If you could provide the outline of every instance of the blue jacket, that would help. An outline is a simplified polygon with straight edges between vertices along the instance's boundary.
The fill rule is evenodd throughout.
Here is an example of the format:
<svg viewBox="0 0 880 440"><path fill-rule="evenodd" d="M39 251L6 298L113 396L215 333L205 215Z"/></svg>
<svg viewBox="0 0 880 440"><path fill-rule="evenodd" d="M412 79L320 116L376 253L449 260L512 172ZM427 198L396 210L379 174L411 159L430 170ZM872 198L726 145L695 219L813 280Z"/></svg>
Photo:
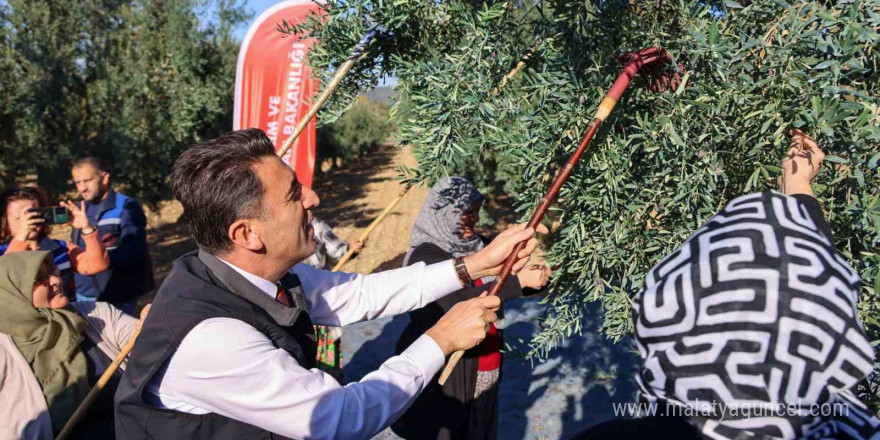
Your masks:
<svg viewBox="0 0 880 440"><path fill-rule="evenodd" d="M107 247L110 259L110 266L107 270L91 276L74 274L77 294L92 297L111 303L121 303L137 298L153 289L155 284L146 237L146 218L142 208L136 200L116 192L111 188L105 198L95 206L87 203L86 208L90 223L98 229L98 233ZM85 245L80 230L73 229L71 240L81 246Z"/></svg>

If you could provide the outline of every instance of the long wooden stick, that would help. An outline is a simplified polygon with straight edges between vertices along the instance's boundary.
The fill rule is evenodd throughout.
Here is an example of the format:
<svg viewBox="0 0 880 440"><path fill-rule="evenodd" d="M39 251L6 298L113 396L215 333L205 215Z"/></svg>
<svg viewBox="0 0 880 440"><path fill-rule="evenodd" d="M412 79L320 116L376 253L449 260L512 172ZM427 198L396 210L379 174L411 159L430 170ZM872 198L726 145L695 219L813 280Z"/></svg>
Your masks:
<svg viewBox="0 0 880 440"><path fill-rule="evenodd" d="M70 418L58 435L55 440L65 440L71 433L75 427L84 417L93 403L121 364L134 347L137 336L139 335L140 329L137 329L131 336L128 341L92 388L89 393Z"/></svg>
<svg viewBox="0 0 880 440"><path fill-rule="evenodd" d="M357 61L357 59L349 59L337 70L334 76L328 85L318 98L309 109L304 118L300 119L292 135L286 140L278 154L279 157L283 157L295 141L329 97L335 90L344 77L351 69Z"/></svg>
<svg viewBox="0 0 880 440"><path fill-rule="evenodd" d="M395 199L390 203L387 206L382 212L368 227L361 235L359 239L361 241L366 240L372 231L377 227L402 199L407 193L411 186L408 185L403 188ZM353 256L354 252L353 250L349 250L338 262L332 269L334 271L339 271L345 264Z"/></svg>
<svg viewBox="0 0 880 440"><path fill-rule="evenodd" d="M366 33L359 43L356 45L348 59L338 68L328 85L309 109L304 118L299 121L293 133L285 142L277 154L282 158L298 137L341 82L345 76L364 54L368 46L376 36L381 33L387 33L387 29L381 26L372 26Z"/></svg>
<svg viewBox="0 0 880 440"><path fill-rule="evenodd" d="M649 48L632 55L625 69L617 79L599 106L586 132L575 151L554 179L547 194L542 199L527 225L527 228L536 228L552 202L556 197L590 143L593 137L635 75L639 72L644 65L658 61L669 62L669 56L660 48ZM517 244L511 252L500 273L489 290L487 295L497 295L510 275L517 258L517 254L526 246L527 240ZM465 352L457 351L452 354L440 376L439 383L443 385ZM659 73L659 68L653 72Z"/></svg>

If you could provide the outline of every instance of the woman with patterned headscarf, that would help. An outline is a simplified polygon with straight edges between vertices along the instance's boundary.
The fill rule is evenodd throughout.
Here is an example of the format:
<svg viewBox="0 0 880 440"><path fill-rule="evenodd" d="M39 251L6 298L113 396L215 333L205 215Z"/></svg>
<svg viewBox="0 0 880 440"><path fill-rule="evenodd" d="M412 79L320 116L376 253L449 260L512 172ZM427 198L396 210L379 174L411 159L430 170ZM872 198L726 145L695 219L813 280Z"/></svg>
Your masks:
<svg viewBox="0 0 880 440"><path fill-rule="evenodd" d="M466 352L460 363L443 386L439 385L435 376L407 412L391 427L398 436L410 439L494 439L496 435L497 413L497 384L500 379L501 337L499 330L491 325L488 335L481 344ZM485 240L474 231L483 197L471 182L461 177L448 177L439 181L429 192L411 232L409 250L404 259L404 267L421 261L430 264L472 254L483 248ZM398 354L436 323L442 315L458 302L476 297L488 290L491 278L475 281L474 287L467 287L408 314L410 321L397 345ZM531 265L509 279L500 293L502 301L522 296L524 288L540 289L548 282L549 268L539 265Z"/></svg>
<svg viewBox="0 0 880 440"><path fill-rule="evenodd" d="M62 281L49 251L22 251L0 256L0 439L51 439L59 432L100 376L132 335L138 321L106 303L70 303L62 288ZM72 438L114 438L112 395L121 375L118 370L89 412L87 418L74 433Z"/></svg>
<svg viewBox="0 0 880 440"><path fill-rule="evenodd" d="M860 277L833 246L831 230L812 191L810 181L818 172L824 155L813 140L795 131L791 146L781 165L780 191L746 195L733 200L648 273L644 289L637 295L633 309L635 337L643 362L636 378L645 412L657 416L602 424L583 435L583 439L640 438L731 439L880 439L880 423L853 393L855 386L873 371L874 352L856 312Z"/></svg>

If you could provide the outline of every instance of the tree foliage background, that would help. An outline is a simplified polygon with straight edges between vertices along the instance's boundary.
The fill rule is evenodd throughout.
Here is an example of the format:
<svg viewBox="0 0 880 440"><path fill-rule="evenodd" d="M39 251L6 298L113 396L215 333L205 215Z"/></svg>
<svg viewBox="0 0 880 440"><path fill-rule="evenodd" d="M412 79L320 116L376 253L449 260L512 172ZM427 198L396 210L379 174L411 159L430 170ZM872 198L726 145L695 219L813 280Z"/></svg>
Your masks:
<svg viewBox="0 0 880 440"><path fill-rule="evenodd" d="M317 161L327 158L338 158L344 161L349 161L372 151L388 139L394 124L389 119L388 107L386 103L369 100L364 96L360 96L348 111L328 125L324 125L317 130Z"/></svg>
<svg viewBox="0 0 880 440"><path fill-rule="evenodd" d="M96 155L110 165L115 182L124 184L126 190L152 204L169 197L165 177L176 154L201 139L213 137L231 128L234 80L238 43L231 35L232 26L247 18L243 8L233 0L8 0L0 3L0 180L7 186L35 173L41 186L56 194L68 189L70 161L86 154Z"/></svg>
<svg viewBox="0 0 880 440"><path fill-rule="evenodd" d="M299 27L281 26L289 34L309 33L321 42L309 60L328 74L343 61L368 26L367 17L390 28L395 36L379 40L346 79L322 118L331 119L345 111L359 91L372 86L385 74L397 75L402 100L411 111L396 136L417 149L420 168L409 173L409 180L429 183L449 173L471 177L486 191L504 190L515 195L524 218L536 205L556 170L575 147L594 111L622 67L613 60L617 54L654 45L664 46L686 69L685 82L676 89L653 95L636 80L595 138L593 145L559 196L551 215L560 224L553 234L549 256L556 270L541 333L532 342L532 355L543 355L564 337L578 331L588 302L600 301L605 311L604 333L617 339L631 332L630 299L642 285L645 273L729 200L744 193L774 188L778 162L787 148L789 127L799 127L815 137L829 157L815 187L835 234L835 243L862 276L860 312L872 338L880 340L880 182L878 166L880 159L880 43L880 0L810 1L761 0L745 2L591 0L449 1L329 0L326 5L327 20L312 20ZM531 54L526 70L502 86L502 78L524 54Z"/></svg>

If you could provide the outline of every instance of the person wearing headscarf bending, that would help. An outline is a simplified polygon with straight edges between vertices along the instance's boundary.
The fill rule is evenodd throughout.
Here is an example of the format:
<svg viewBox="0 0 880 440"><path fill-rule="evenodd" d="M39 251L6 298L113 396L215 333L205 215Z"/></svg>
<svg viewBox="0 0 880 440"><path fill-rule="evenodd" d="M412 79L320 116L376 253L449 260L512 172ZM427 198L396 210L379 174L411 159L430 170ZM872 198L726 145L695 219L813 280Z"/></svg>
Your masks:
<svg viewBox="0 0 880 440"><path fill-rule="evenodd" d="M810 181L819 171L824 155L816 143L798 131L781 163L780 190L746 195L733 200L648 273L644 289L636 296L633 311L636 340L643 362L636 379L646 417L603 423L578 438L583 439L639 438L644 439L880 439L880 422L854 393L855 386L872 372L875 354L856 312L860 278L834 246L831 230L813 193Z"/></svg>
<svg viewBox="0 0 880 440"><path fill-rule="evenodd" d="M135 331L138 321L105 302L70 303L63 291L61 278L49 251L20 251L0 256L0 439L50 440L59 432L96 382ZM115 439L113 417L113 393L121 376L118 370L70 438Z"/></svg>
<svg viewBox="0 0 880 440"><path fill-rule="evenodd" d="M477 346L467 351L445 384L439 386L436 375L411 407L391 428L396 434L407 439L492 439L496 438L498 384L500 377L502 339L500 331L493 323L485 340ZM484 198L471 182L461 177L447 177L439 181L429 192L411 232L410 247L403 262L404 266L422 262L429 264L455 257L470 255L483 248L486 240L474 230ZM456 292L409 313L410 322L404 331L396 347L397 354L401 352L424 331L434 325L442 315L458 302L479 296L487 291L494 277L486 277ZM536 264L526 267L516 275L509 278L499 295L502 301L523 296L523 288L540 289L547 283L550 271L548 267Z"/></svg>

